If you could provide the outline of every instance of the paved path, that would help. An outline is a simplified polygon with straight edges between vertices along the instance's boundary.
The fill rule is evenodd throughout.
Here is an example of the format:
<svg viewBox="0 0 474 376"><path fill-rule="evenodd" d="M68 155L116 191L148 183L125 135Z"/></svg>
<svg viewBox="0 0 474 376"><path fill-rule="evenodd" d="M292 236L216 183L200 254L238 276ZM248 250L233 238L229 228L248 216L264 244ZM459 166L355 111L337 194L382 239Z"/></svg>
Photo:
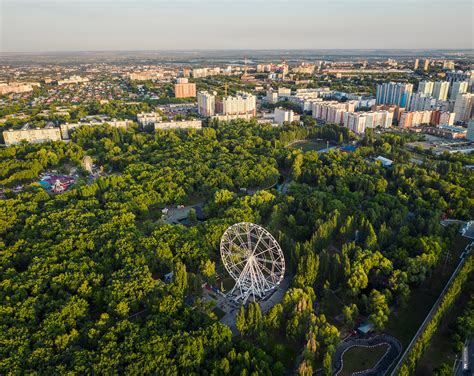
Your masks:
<svg viewBox="0 0 474 376"><path fill-rule="evenodd" d="M366 339L354 339L343 342L339 345L334 356L333 367L333 371L334 375L338 375L343 369L343 356L345 352L354 347L367 347L369 352L371 348L383 345L388 345L388 348L385 354L376 364L372 369L364 370L354 373L354 375L373 376L385 374L402 352L402 346L398 340L391 336L382 334L377 336Z"/></svg>
<svg viewBox="0 0 474 376"><path fill-rule="evenodd" d="M234 335L239 334L236 328L235 321L236 315L240 307L237 303L227 301L227 299L222 296L219 296L218 301L218 307L224 310L226 313L221 319L220 321L230 327ZM272 307L276 304L282 301L283 297L289 286L292 278L292 276L286 276L282 281L277 289L267 298L258 302L263 315Z"/></svg>

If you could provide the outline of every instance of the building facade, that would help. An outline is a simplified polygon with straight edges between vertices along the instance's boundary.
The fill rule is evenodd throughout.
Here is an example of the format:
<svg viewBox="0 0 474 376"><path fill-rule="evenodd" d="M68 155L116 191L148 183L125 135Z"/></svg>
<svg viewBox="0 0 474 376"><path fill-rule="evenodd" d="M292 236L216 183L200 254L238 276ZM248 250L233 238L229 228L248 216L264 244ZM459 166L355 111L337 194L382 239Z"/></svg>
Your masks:
<svg viewBox="0 0 474 376"><path fill-rule="evenodd" d="M176 98L185 98L196 97L196 84L194 83L189 83L187 78L179 78L174 86L174 93Z"/></svg>
<svg viewBox="0 0 474 376"><path fill-rule="evenodd" d="M377 104L391 104L406 108L410 105L409 104L410 98L413 91L413 84L389 82L390 83L382 83L377 86L376 98Z"/></svg>
<svg viewBox="0 0 474 376"><path fill-rule="evenodd" d="M291 123L292 122L294 121L294 113L292 110L288 110L281 108L275 108L274 115L274 122L278 124L283 124L287 122Z"/></svg>
<svg viewBox="0 0 474 376"><path fill-rule="evenodd" d="M448 96L449 86L450 86L449 82L445 81L436 81L434 84L433 88L433 92L432 96L437 100L442 101L446 101Z"/></svg>
<svg viewBox="0 0 474 376"><path fill-rule="evenodd" d="M8 130L3 132L3 136L6 146L14 145L23 142L21 141L26 141L30 143L38 143L52 141L61 141L61 132L59 128L49 127L51 128L19 129L21 130Z"/></svg>
<svg viewBox="0 0 474 376"><path fill-rule="evenodd" d="M202 121L200 120L185 120L181 121L174 121L158 122L154 123L154 126L155 130L161 130L184 129L201 129L202 127Z"/></svg>
<svg viewBox="0 0 474 376"><path fill-rule="evenodd" d="M207 116L211 116L215 115L215 95L211 94L206 91L202 91L197 94L198 110L199 115L209 117Z"/></svg>

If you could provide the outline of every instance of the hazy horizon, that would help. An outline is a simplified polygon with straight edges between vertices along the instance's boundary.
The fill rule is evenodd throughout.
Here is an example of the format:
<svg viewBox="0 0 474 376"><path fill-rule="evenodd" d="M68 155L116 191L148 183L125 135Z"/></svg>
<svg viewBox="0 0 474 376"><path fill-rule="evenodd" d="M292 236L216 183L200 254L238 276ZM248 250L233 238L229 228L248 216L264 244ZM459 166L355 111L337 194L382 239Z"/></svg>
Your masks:
<svg viewBox="0 0 474 376"><path fill-rule="evenodd" d="M260 0L255 1L243 0L230 1L222 0L141 0L137 1L125 0L82 0L0 0L1 38L0 53L101 52L138 51L177 51L262 50L468 50L473 48L473 6L470 0L439 1L419 0L401 0L394 6L391 0L349 0L315 1L304 0L280 1Z"/></svg>

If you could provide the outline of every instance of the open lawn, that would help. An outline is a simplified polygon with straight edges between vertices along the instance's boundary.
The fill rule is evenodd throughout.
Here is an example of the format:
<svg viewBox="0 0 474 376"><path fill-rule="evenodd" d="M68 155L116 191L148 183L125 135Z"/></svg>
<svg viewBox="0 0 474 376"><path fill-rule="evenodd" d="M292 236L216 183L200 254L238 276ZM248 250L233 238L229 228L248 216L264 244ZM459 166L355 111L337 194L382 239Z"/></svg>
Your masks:
<svg viewBox="0 0 474 376"><path fill-rule="evenodd" d="M322 141L321 141L305 140L307 141L302 141L294 144L290 147L300 149L304 152L321 150L326 148L327 146L326 142Z"/></svg>
<svg viewBox="0 0 474 376"><path fill-rule="evenodd" d="M386 353L388 346L387 344L380 344L382 345L371 348L361 347L354 347L350 349L344 354L343 359L343 369L339 375L346 376L352 375L352 373L369 369L373 368L382 357Z"/></svg>

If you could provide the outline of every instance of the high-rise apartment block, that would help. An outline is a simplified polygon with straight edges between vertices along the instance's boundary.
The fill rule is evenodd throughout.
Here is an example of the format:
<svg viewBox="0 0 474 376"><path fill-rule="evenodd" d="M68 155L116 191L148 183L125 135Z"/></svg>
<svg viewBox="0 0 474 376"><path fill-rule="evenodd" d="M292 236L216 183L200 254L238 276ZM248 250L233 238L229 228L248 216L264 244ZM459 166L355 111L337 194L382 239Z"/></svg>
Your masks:
<svg viewBox="0 0 474 376"><path fill-rule="evenodd" d="M177 98L181 98L196 97L196 84L194 83L189 83L187 78L178 78L174 88L175 97Z"/></svg>
<svg viewBox="0 0 474 376"><path fill-rule="evenodd" d="M426 94L430 96L432 95L434 87L434 82L430 81L421 81L419 84L417 92L420 93Z"/></svg>
<svg viewBox="0 0 474 376"><path fill-rule="evenodd" d="M230 96L224 97L220 100L216 101L216 112L226 115L251 114L252 116L256 116L256 97L251 94L243 92L238 92L236 96Z"/></svg>
<svg viewBox="0 0 474 376"><path fill-rule="evenodd" d="M424 71L428 71L429 69L430 64L430 60L429 59L425 59L424 64Z"/></svg>
<svg viewBox="0 0 474 376"><path fill-rule="evenodd" d="M424 124L430 124L431 119L432 111L415 111L411 112L403 112L400 117L399 126L403 128L410 128L414 126L418 126Z"/></svg>
<svg viewBox="0 0 474 376"><path fill-rule="evenodd" d="M417 92L419 93L414 93L411 95L409 108L408 106L409 111L415 111L430 110L436 107L437 103L436 99L434 99L431 95L424 93Z"/></svg>
<svg viewBox="0 0 474 376"><path fill-rule="evenodd" d="M447 100L449 88L449 82L443 81L436 81L434 84L433 90L433 94L432 95L436 100L445 101Z"/></svg>
<svg viewBox="0 0 474 376"><path fill-rule="evenodd" d="M393 104L404 108L408 107L411 95L413 91L413 84L405 83L399 83L392 82L388 83L383 83L378 85L377 88L376 98L377 104Z"/></svg>
<svg viewBox="0 0 474 376"><path fill-rule="evenodd" d="M468 124L467 132L466 137L469 141L474 141L474 119L471 119Z"/></svg>
<svg viewBox="0 0 474 376"><path fill-rule="evenodd" d="M414 66L413 70L417 70L419 67L419 59L415 59Z"/></svg>
<svg viewBox="0 0 474 376"><path fill-rule="evenodd" d="M451 100L455 101L458 95L458 94L462 94L467 93L468 89L468 82L466 81L457 81L452 83L452 86L450 92L450 100Z"/></svg>
<svg viewBox="0 0 474 376"><path fill-rule="evenodd" d="M198 109L198 113L202 116L213 116L215 113L215 93L211 94L206 91L202 91L197 94Z"/></svg>
<svg viewBox="0 0 474 376"><path fill-rule="evenodd" d="M472 110L474 97L472 93L464 93L462 94L458 94L456 100L454 104L455 122L463 122L468 121L471 117Z"/></svg>

